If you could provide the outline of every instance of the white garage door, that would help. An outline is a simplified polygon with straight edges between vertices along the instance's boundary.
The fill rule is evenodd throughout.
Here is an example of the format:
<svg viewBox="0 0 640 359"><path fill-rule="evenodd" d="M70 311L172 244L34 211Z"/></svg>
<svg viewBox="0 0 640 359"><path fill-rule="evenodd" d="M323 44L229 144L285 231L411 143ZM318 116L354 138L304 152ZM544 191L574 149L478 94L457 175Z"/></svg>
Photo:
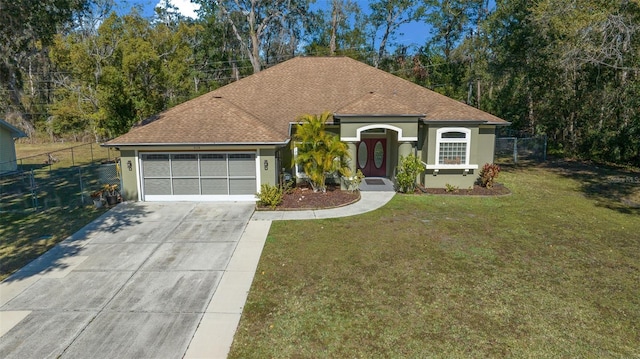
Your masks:
<svg viewBox="0 0 640 359"><path fill-rule="evenodd" d="M142 179L141 187L142 193L142 199L146 201L181 200L205 201L210 200L255 200L255 193L257 192L256 159L255 153L217 153L140 153Z"/></svg>

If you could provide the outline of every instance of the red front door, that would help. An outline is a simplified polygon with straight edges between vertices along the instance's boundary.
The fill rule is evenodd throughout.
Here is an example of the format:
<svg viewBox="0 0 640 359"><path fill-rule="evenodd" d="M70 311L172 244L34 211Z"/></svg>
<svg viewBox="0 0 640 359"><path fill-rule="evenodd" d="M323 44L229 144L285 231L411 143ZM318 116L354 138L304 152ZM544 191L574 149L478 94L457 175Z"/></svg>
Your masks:
<svg viewBox="0 0 640 359"><path fill-rule="evenodd" d="M364 139L358 144L357 153L357 158L358 168L362 170L363 174L367 177L386 177L386 141L385 137L380 139Z"/></svg>

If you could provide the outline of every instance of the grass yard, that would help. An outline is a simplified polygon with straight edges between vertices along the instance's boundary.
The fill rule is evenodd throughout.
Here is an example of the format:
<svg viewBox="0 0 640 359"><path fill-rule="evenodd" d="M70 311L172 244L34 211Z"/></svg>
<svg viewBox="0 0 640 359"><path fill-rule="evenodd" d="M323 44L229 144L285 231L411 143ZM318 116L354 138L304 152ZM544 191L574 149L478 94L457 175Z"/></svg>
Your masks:
<svg viewBox="0 0 640 359"><path fill-rule="evenodd" d="M53 169L66 168L79 165L111 160L119 156L119 152L109 148L104 148L96 143L66 142L46 143L34 143L36 144L18 142L16 145L16 157L19 159L17 163L25 168L32 168L36 169L43 168L49 168ZM57 162L51 163L51 167L47 162L49 159L47 155L50 152Z"/></svg>
<svg viewBox="0 0 640 359"><path fill-rule="evenodd" d="M72 208L66 207L59 207L35 213L2 213L2 223L0 227L0 282L11 274L42 254L70 235L74 233L103 213L105 209L96 209L90 206Z"/></svg>
<svg viewBox="0 0 640 359"><path fill-rule="evenodd" d="M54 164L51 171L46 168L42 168L34 174L37 185L38 211L34 210L34 202L31 195L29 180L21 177L7 176L0 178L0 280L4 279L103 213L106 209L94 209L88 194L99 187L99 174L95 168L85 167L81 179L77 168L71 168L71 151L60 149L79 145L75 143L31 144L17 143L16 148L19 157L58 151L54 153L60 161ZM91 162L92 154L95 162L101 159L103 153L106 159L105 149L100 149L98 145L74 147L74 156L75 164ZM79 181L83 181L86 205L80 203L81 186ZM47 156L37 156L30 159L36 167L43 167L37 164L39 158L45 159Z"/></svg>
<svg viewBox="0 0 640 359"><path fill-rule="evenodd" d="M626 199L638 197L640 182L619 180L640 174L571 163L549 164L545 166L503 169L499 180L512 190L511 196L493 198L398 195L382 209L356 217L326 220L273 222L229 358L338 358L517 357L547 358L570 357L599 357L621 358L640 357L640 209L623 204Z"/></svg>

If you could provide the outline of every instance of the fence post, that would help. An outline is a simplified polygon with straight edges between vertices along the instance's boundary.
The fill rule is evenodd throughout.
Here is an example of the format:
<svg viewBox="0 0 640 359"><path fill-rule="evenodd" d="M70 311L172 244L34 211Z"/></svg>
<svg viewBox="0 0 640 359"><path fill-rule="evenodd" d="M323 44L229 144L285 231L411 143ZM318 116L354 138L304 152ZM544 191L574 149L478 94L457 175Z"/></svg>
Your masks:
<svg viewBox="0 0 640 359"><path fill-rule="evenodd" d="M78 167L78 171L80 186L80 192L81 202L83 206L85 204L84 195L84 190L82 178L82 174L81 167Z"/></svg>
<svg viewBox="0 0 640 359"><path fill-rule="evenodd" d="M75 148L71 147L71 154L72 162L72 166L75 166L74 153L74 149Z"/></svg>
<svg viewBox="0 0 640 359"><path fill-rule="evenodd" d="M93 143L91 142L89 143L90 147L91 159L91 163L95 162L94 161L93 150Z"/></svg>
<svg viewBox="0 0 640 359"><path fill-rule="evenodd" d="M30 176L30 183L32 199L32 206L35 212L36 210L37 212L38 205L38 201L36 189L36 185L34 175L34 171L35 170L31 169Z"/></svg>
<svg viewBox="0 0 640 359"><path fill-rule="evenodd" d="M517 164L518 162L518 154L517 143L518 139L516 138L514 138L514 144L513 151L514 163Z"/></svg>
<svg viewBox="0 0 640 359"><path fill-rule="evenodd" d="M544 144L543 157L543 161L546 162L547 146L547 136L545 133L544 138Z"/></svg>

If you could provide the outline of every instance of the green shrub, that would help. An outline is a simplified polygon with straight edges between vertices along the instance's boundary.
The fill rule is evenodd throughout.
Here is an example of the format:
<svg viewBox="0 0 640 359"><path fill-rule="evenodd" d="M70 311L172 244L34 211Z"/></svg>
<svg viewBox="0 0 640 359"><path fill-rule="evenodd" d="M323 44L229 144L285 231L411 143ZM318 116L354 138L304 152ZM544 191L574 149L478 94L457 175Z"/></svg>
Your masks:
<svg viewBox="0 0 640 359"><path fill-rule="evenodd" d="M460 189L458 188L460 187L452 185L448 183L446 184L445 185L445 191L448 193L456 192Z"/></svg>
<svg viewBox="0 0 640 359"><path fill-rule="evenodd" d="M401 155L400 164L396 178L397 191L404 193L414 193L416 186L416 179L419 174L425 170L423 163L414 155L412 154L405 157Z"/></svg>
<svg viewBox="0 0 640 359"><path fill-rule="evenodd" d="M349 192L354 192L359 191L359 187L362 181L366 177L359 168L354 176L352 172L348 167L343 173L342 179Z"/></svg>
<svg viewBox="0 0 640 359"><path fill-rule="evenodd" d="M267 206L273 209L282 202L284 196L284 192L283 188L279 186L275 186L267 184L261 184L261 191L257 195L259 199L258 203L263 206Z"/></svg>
<svg viewBox="0 0 640 359"><path fill-rule="evenodd" d="M481 186L488 188L492 188L494 183L495 178L497 178L501 169L500 169L499 165L486 163L483 167L480 172L479 182Z"/></svg>

